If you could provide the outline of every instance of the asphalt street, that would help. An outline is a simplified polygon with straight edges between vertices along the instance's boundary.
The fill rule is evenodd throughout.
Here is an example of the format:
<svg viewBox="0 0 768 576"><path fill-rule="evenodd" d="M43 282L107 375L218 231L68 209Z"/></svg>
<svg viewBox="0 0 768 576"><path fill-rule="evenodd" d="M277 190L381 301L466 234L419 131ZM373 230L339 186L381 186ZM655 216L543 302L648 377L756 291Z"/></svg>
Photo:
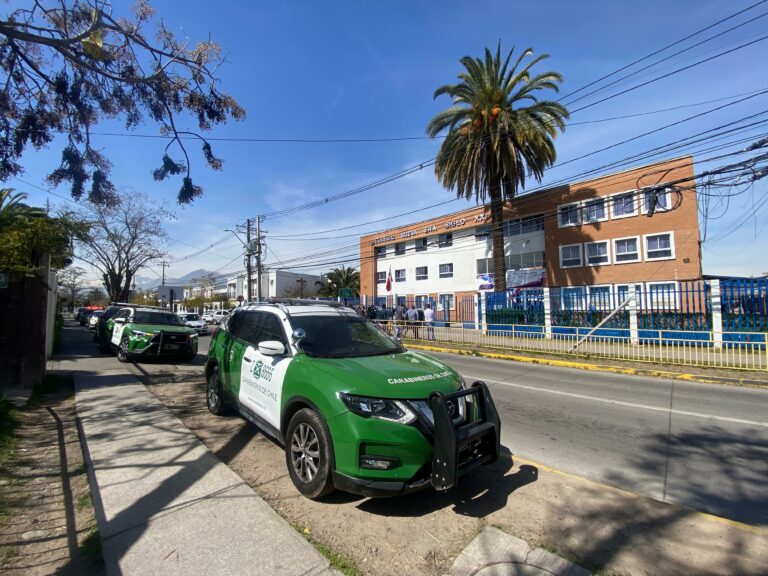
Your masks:
<svg viewBox="0 0 768 576"><path fill-rule="evenodd" d="M502 441L514 454L557 469L651 497L750 524L768 526L768 492L764 487L768 476L768 390L594 372L448 354L429 353L457 369L467 382L480 379L489 384L502 419ZM202 336L199 345L200 354L195 362L176 364L175 370L199 372L211 338ZM148 363L141 366L146 373L167 370L167 366Z"/></svg>
<svg viewBox="0 0 768 576"><path fill-rule="evenodd" d="M611 374L471 357L431 353L456 369L468 381L483 380L489 385L502 419L502 442L515 454L555 468L645 495L664 502L671 502L727 518L758 525L768 526L768 491L764 488L768 475L768 390Z"/></svg>

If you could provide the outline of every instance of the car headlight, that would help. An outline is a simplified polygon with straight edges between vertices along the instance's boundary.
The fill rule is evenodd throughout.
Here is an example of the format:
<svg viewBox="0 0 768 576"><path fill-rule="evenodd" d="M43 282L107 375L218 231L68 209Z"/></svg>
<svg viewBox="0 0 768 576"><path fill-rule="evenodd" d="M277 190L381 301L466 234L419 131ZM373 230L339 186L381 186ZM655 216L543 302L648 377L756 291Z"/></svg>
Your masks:
<svg viewBox="0 0 768 576"><path fill-rule="evenodd" d="M342 393L340 397L349 410L359 416L379 419L402 424L409 424L415 420L416 416L413 412L404 402L397 400L356 396Z"/></svg>
<svg viewBox="0 0 768 576"><path fill-rule="evenodd" d="M198 334L196 333L192 333L188 336L190 336L190 339L196 339L198 338Z"/></svg>
<svg viewBox="0 0 768 576"><path fill-rule="evenodd" d="M154 335L152 333L139 330L131 328L131 333L133 336L142 337L150 337Z"/></svg>

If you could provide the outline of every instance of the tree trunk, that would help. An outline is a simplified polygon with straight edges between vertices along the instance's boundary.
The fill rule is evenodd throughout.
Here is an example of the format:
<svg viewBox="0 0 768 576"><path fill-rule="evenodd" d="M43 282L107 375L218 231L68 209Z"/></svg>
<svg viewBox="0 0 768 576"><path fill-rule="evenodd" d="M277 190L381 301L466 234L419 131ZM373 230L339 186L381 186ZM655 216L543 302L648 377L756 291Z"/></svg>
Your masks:
<svg viewBox="0 0 768 576"><path fill-rule="evenodd" d="M506 292L506 273L503 230L503 203L499 190L491 190L491 228L493 260L494 282L494 292Z"/></svg>

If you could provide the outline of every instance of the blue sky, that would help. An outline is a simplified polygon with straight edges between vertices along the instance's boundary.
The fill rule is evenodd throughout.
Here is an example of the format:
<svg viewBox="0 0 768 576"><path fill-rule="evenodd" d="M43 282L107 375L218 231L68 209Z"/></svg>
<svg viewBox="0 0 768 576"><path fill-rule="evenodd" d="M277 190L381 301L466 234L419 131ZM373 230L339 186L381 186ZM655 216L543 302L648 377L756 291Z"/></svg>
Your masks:
<svg viewBox="0 0 768 576"><path fill-rule="evenodd" d="M211 138L334 139L423 137L428 119L451 103L445 96L433 102L432 94L439 85L455 82L463 55L480 56L485 46L528 48L552 56L538 68L559 71L565 78L561 93L566 93L756 2L691 1L473 2L392 1L384 3L361 2L153 0L157 13L180 36L196 40L210 37L221 44L228 57L219 74L223 87L247 109L247 120L215 128ZM425 139L371 143L270 143L214 142L214 151L225 160L223 172L209 171L195 146L193 177L207 192L190 207L174 206L179 181L154 182L150 171L160 163L164 142L136 136L159 134L156 125L139 126L131 136L98 136L97 142L114 162L113 180L121 189L142 191L174 208L176 219L167 223L172 277L200 268L228 272L242 261L239 241L222 231L255 216L333 195L395 173L435 157L440 142ZM357 235L468 207L466 200L437 206L455 197L437 183L431 167L385 186L287 217L266 220L269 266L296 265L295 259L319 260L311 254L326 250L338 250L322 260L345 259L356 252ZM574 123L704 102L768 88L768 41L764 41L572 115ZM768 262L754 255L768 240L766 212L747 218L766 193L767 178L726 205L714 200L703 252L704 273L750 275L768 271ZM544 183L571 178L578 173L768 109L768 94L548 171ZM557 142L560 163L733 100L723 101L628 119L569 126ZM568 107L574 109L638 83L763 36L768 28L768 15ZM25 154L23 181L45 188L44 175L58 164L60 148L53 145L49 150ZM680 46L687 46L768 11L768 2ZM6 184L29 194L32 205L64 201L13 178ZM321 232L405 213L401 218L335 233ZM316 231L321 239L274 239ZM126 132L118 125L104 123L96 132ZM126 13L130 3L114 1L114 14ZM768 130L764 127L738 135L756 137ZM153 277L158 267L139 274ZM196 253L220 240L210 251ZM64 186L54 192L67 196Z"/></svg>

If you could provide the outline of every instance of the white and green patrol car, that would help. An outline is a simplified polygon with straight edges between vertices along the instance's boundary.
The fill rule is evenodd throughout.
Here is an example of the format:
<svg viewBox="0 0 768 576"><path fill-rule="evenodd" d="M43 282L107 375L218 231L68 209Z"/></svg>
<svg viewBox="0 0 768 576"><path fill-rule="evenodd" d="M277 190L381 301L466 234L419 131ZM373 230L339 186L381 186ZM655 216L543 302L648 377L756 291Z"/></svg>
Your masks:
<svg viewBox="0 0 768 576"><path fill-rule="evenodd" d="M394 496L430 486L442 491L453 487L464 472L497 459L499 451L500 422L486 384L477 381L468 388L453 369L426 354L408 351L351 309L315 301L285 301L239 307L212 337L205 368L207 380L207 405L212 414L222 414L231 406L285 446L286 462L291 479L300 492L310 498L320 498L336 488L365 496Z"/></svg>
<svg viewBox="0 0 768 576"><path fill-rule="evenodd" d="M194 328L187 327L173 311L156 308L146 308L139 306L127 306L116 312L109 321L111 325L110 345L116 349L118 361L124 362L144 358L179 358L190 360L196 357L198 350L198 335Z"/></svg>

